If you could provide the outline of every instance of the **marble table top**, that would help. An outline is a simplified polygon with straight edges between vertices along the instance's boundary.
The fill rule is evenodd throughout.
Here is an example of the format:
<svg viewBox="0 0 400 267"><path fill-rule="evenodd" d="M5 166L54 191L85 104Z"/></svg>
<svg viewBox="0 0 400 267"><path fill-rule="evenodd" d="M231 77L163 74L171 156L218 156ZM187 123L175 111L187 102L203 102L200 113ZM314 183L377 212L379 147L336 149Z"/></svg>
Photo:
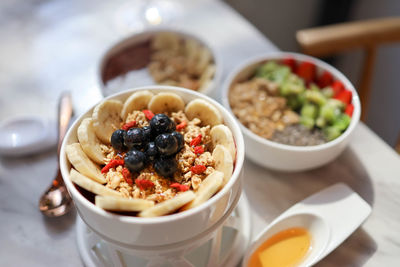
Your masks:
<svg viewBox="0 0 400 267"><path fill-rule="evenodd" d="M117 25L117 8L127 1L64 0L48 1L22 1L2 0L0 4L0 88L0 121L15 115L33 114L55 120L57 99L63 90L72 90L75 114L79 114L101 99L96 75L99 61L103 53L113 43L129 33ZM253 226L252 232L254 236L279 214L307 196L337 182L345 182L363 197L374 209L367 221L339 247L316 266L399 266L400 240L400 179L400 161L398 155L366 126L360 123L356 129L350 145L338 159L323 167L310 171L290 174L270 171L245 160L244 190L250 202ZM50 219L43 217L37 209L38 199L51 180L56 171L57 158L55 148L32 156L13 158L0 157L0 266L83 266L76 244L75 227L76 212L71 213L62 218ZM192 31L207 40L216 50L223 60L223 79L242 60L260 53L278 50L275 46L242 17L222 2L210 0L174 2L180 6L175 18L169 21L171 25Z"/></svg>

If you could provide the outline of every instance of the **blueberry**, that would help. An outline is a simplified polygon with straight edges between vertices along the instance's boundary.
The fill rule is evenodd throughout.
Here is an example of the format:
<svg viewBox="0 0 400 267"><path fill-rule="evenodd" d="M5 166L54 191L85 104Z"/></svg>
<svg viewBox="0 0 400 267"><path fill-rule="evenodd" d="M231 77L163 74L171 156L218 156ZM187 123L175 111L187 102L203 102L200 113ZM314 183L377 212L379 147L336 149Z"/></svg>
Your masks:
<svg viewBox="0 0 400 267"><path fill-rule="evenodd" d="M161 155L167 156L175 154L178 150L178 142L176 138L171 134L167 133L163 133L163 134L158 135L155 140L155 144L157 148Z"/></svg>
<svg viewBox="0 0 400 267"><path fill-rule="evenodd" d="M152 140L151 127L149 126L145 126L141 129L143 130L144 140L146 142L150 142Z"/></svg>
<svg viewBox="0 0 400 267"><path fill-rule="evenodd" d="M117 129L119 130L114 131L111 137L111 144L114 149L118 151L122 151L126 150L126 148L124 144L124 138L126 134L126 131L121 129Z"/></svg>
<svg viewBox="0 0 400 267"><path fill-rule="evenodd" d="M151 162L152 161L158 156L158 150L154 142L148 142L145 148L145 152L147 160Z"/></svg>
<svg viewBox="0 0 400 267"><path fill-rule="evenodd" d="M174 157L160 157L162 158L157 158L154 163L154 168L156 172L160 175L164 177L171 177L176 172L177 168L177 163Z"/></svg>
<svg viewBox="0 0 400 267"><path fill-rule="evenodd" d="M133 150L128 151L125 156L124 159L125 166L132 172L138 172L144 168L145 166L146 158L145 153L135 149L131 149Z"/></svg>
<svg viewBox="0 0 400 267"><path fill-rule="evenodd" d="M184 146L184 138L182 134L178 132L175 131L170 134L177 140L178 144L178 150L176 151L180 151Z"/></svg>
<svg viewBox="0 0 400 267"><path fill-rule="evenodd" d="M124 142L125 144L129 149L134 148L134 147L139 148L144 144L145 140L142 128L130 128L126 133Z"/></svg>
<svg viewBox="0 0 400 267"><path fill-rule="evenodd" d="M175 122L171 120L171 122L168 128L167 132L170 133L171 133L176 130L176 126Z"/></svg>
<svg viewBox="0 0 400 267"><path fill-rule="evenodd" d="M156 136L163 133L167 133L171 132L175 130L175 124L167 115L163 114L156 114L150 121L150 125L153 136Z"/></svg>

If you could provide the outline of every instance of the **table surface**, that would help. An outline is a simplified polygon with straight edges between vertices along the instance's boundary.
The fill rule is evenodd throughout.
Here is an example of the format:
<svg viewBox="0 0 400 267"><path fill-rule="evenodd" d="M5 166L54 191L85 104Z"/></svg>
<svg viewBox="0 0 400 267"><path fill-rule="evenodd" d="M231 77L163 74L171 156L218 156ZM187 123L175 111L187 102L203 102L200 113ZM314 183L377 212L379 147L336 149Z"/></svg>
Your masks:
<svg viewBox="0 0 400 267"><path fill-rule="evenodd" d="M15 115L34 114L55 120L57 99L61 92L68 89L72 91L75 113L79 114L101 99L96 76L98 63L105 49L129 32L118 26L117 7L126 1L67 0L47 1L16 1L7 0L0 3L0 59L0 121ZM260 167L246 159L244 173L244 190L251 204L253 227L252 232L254 236L278 215L298 201L334 183L344 182L361 195L374 209L367 221L339 247L316 266L398 266L400 249L400 178L400 161L398 155L366 126L360 123L356 129L349 146L340 157L330 164L312 171L288 174L271 171ZM0 157L0 266L82 266L75 240L75 212L61 218L49 219L42 216L38 210L38 199L56 172L57 160L56 153L54 149L33 156L17 158ZM204 0L190 3L176 2L181 5L176 17L169 22L175 26L192 31L207 40L216 50L223 61L223 79L241 61L254 55L276 50L275 46L242 17L222 2Z"/></svg>

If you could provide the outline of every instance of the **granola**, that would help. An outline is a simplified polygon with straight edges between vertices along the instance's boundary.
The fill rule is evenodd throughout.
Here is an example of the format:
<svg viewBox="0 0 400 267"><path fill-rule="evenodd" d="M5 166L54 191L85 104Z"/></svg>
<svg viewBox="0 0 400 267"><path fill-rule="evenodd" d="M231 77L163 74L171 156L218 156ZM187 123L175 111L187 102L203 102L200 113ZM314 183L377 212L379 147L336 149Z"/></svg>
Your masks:
<svg viewBox="0 0 400 267"><path fill-rule="evenodd" d="M288 107L285 98L277 95L277 84L264 79L256 78L251 80L233 85L229 93L229 100L233 112L242 124L258 135L268 139L271 139L276 129L281 131L288 125L299 123L299 115Z"/></svg>
<svg viewBox="0 0 400 267"><path fill-rule="evenodd" d="M178 164L178 168L171 179L160 176L151 165L136 174L132 173L132 180L139 179L149 180L153 182L154 186L145 190L141 190L137 184L129 185L124 178L122 171L123 167L111 168L105 173L107 182L106 187L116 190L122 193L124 197L137 198L152 200L158 203L174 197L179 191L168 186L176 182L189 186L187 188L196 191L204 178L214 171L215 161L211 155L212 149L211 143L210 126L200 126L201 121L197 118L189 120L182 110L177 112L172 112L170 117L177 125L186 120L187 126L179 131L184 137L185 145L175 156ZM121 126L132 121L136 121L137 125L141 127L149 125L149 121L146 117L143 111L134 111L128 114L127 118ZM205 149L204 153L196 155L194 147L190 146L191 141L201 134L202 136L202 145ZM107 159L114 159L123 157L123 154L118 154L111 145L104 145L104 151L107 151ZM195 174L189 169L196 165L203 165L207 168L203 173Z"/></svg>

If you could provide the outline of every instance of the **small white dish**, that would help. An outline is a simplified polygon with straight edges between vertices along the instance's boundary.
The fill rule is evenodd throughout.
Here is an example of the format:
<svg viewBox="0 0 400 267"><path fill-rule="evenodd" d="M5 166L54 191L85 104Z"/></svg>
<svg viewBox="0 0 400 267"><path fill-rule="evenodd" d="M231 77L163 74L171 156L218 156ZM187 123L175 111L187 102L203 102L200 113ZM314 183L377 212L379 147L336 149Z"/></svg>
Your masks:
<svg viewBox="0 0 400 267"><path fill-rule="evenodd" d="M298 267L312 266L327 255L344 241L351 233L355 231L368 216L371 212L371 207L356 193L343 183L338 183L311 196L296 204L282 214L271 223L267 227L262 233L260 233L246 253L242 263L242 267L247 267L250 259L256 249L272 236L284 230L294 227L302 227L308 230L312 239L311 248Z"/></svg>
<svg viewBox="0 0 400 267"><path fill-rule="evenodd" d="M24 117L19 117L11 118L2 122L0 125L0 154L7 156L18 156L32 154L36 152L45 150L57 144L57 138L56 125L48 120L43 119L35 116L26 116Z"/></svg>
<svg viewBox="0 0 400 267"><path fill-rule="evenodd" d="M124 74L119 75L113 79L107 80L104 76L109 63L114 57L126 49L148 41L157 34L163 32L167 32L174 33L185 39L191 39L196 41L200 44L208 49L212 55L212 59L216 69L213 77L210 81L209 84L202 89L197 91L198 92L214 98L217 96L217 90L221 80L223 67L221 60L214 47L205 40L196 34L176 27L157 26L129 36L122 40L120 40L107 49L101 58L98 66L97 75L101 93L105 96L109 96L133 88L157 84L150 75L147 70L141 71L143 68L147 69L146 65L138 70L130 71Z"/></svg>

